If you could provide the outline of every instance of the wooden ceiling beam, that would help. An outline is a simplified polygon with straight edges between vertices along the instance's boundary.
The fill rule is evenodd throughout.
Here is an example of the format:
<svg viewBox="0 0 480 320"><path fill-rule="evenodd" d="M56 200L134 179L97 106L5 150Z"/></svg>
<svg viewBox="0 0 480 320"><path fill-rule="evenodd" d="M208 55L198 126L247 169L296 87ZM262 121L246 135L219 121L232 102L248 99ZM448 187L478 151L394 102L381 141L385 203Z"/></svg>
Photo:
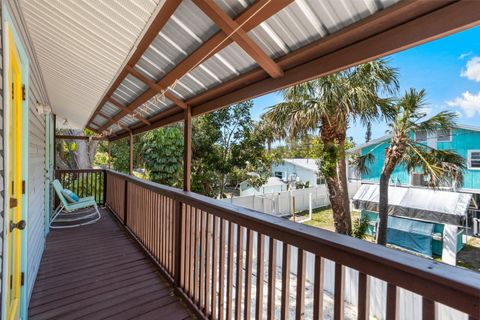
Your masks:
<svg viewBox="0 0 480 320"><path fill-rule="evenodd" d="M155 83L164 88L166 88L173 84L176 80L181 78L202 61L207 59L229 45L233 42L223 31L219 31L183 60L161 79ZM293 2L294 0L259 0L249 7L234 20L238 25L243 25L242 29L246 32L251 30L269 18L274 15ZM152 98L158 91L154 89L150 88L138 97L128 106L128 110L134 110ZM111 119L117 121L127 114L127 111L122 111ZM126 67L123 71L127 72ZM102 130L106 129L104 126ZM182 109L181 107L176 109Z"/></svg>
<svg viewBox="0 0 480 320"><path fill-rule="evenodd" d="M162 7L136 47L133 53L125 66L134 66L138 61L164 26L168 21L171 16L182 2L182 0L169 0L164 2ZM113 92L117 89L127 75L128 73L124 67L114 81L97 106L96 111L92 115L87 124L90 124L94 117L101 109L106 102L108 97L112 96Z"/></svg>
<svg viewBox="0 0 480 320"><path fill-rule="evenodd" d="M132 67L128 66L126 66L127 71L135 77L146 84L152 89L157 91L157 93L164 94L166 98L167 98L183 109L187 109L187 105L185 102L178 98L173 94L165 90L166 89L148 77L148 76Z"/></svg>
<svg viewBox="0 0 480 320"><path fill-rule="evenodd" d="M147 125L148 125L152 124L146 119L144 117L129 110L123 105L115 99L113 97L109 97L108 96L107 101L111 103L122 110L135 117ZM113 122L111 123L115 123L118 122L111 119L109 120ZM101 127L103 128L105 125Z"/></svg>
<svg viewBox="0 0 480 320"><path fill-rule="evenodd" d="M214 21L227 36L231 38L263 69L273 78L278 78L284 75L283 71L273 59L264 52L247 34L241 27L239 24L232 19L213 1L193 0L193 1L208 17Z"/></svg>
<svg viewBox="0 0 480 320"><path fill-rule="evenodd" d="M58 141L58 139L69 140L99 140L97 141L107 140L107 138L103 137L84 136L74 135L59 135L61 134L55 135L55 137Z"/></svg>

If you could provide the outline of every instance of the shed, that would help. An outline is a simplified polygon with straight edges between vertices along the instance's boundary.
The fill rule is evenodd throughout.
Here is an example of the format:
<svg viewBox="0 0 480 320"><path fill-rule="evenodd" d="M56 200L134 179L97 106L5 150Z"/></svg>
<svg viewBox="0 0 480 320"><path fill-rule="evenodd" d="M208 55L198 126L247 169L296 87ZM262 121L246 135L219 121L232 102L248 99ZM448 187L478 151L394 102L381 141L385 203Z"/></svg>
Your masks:
<svg viewBox="0 0 480 320"><path fill-rule="evenodd" d="M441 256L443 261L452 264L456 264L456 253L463 248L463 237L464 231L461 227L465 226L469 207L472 200L472 195L464 193L418 188L395 187L389 186L389 195L388 212L391 217L388 222L387 233L387 243L424 255L432 257L434 255ZM362 210L362 217L366 217L370 224L368 231L372 235L376 233L376 226L378 221L379 185L363 184L353 198L353 203L356 209Z"/></svg>

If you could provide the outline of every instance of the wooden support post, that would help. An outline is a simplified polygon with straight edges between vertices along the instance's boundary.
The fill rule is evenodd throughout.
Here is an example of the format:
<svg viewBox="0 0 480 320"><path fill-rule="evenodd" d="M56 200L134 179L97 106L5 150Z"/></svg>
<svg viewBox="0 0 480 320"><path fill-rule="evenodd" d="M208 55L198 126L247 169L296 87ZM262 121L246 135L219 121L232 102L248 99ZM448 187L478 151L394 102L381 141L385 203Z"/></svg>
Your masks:
<svg viewBox="0 0 480 320"><path fill-rule="evenodd" d="M129 151L130 155L129 160L129 174L132 175L133 175L133 136L132 132L130 132L129 139Z"/></svg>
<svg viewBox="0 0 480 320"><path fill-rule="evenodd" d="M111 157L111 143L112 142L108 141L108 168L111 169L111 162L112 164Z"/></svg>
<svg viewBox="0 0 480 320"><path fill-rule="evenodd" d="M188 105L184 112L185 116L184 117L184 174L183 189L186 191L190 191L191 183L191 172L192 150L191 142L192 136L192 118L191 107Z"/></svg>
<svg viewBox="0 0 480 320"><path fill-rule="evenodd" d="M56 130L56 114L53 114L53 136L54 134L53 143L53 167L55 171L56 169L56 165L57 147Z"/></svg>

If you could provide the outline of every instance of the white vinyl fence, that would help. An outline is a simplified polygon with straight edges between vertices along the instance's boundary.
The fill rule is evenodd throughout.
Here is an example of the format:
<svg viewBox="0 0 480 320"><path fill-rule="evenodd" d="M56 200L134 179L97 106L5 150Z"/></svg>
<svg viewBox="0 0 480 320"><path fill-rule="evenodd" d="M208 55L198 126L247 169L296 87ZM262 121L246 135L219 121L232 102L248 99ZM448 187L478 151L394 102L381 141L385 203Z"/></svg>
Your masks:
<svg viewBox="0 0 480 320"><path fill-rule="evenodd" d="M344 319L349 320L357 319L358 287L358 271L344 266ZM369 319L386 319L386 298L387 286L385 281L369 276L370 298ZM399 288L397 305L399 309L398 320L407 320L422 319L422 297L412 292ZM334 305L333 298L334 292L335 262L324 258L324 288L324 303L323 307L325 319L333 319L333 309ZM312 319L313 311L314 255L307 252L306 259L305 313L305 319ZM289 319L295 319L295 303L297 268L297 260L298 248L292 247L291 253L290 272ZM283 245L282 241L277 241L276 252L276 299L275 318L280 318L280 298L282 294L282 261ZM468 316L461 312L440 304L436 302L436 320L468 320ZM255 296L256 288L256 266L259 262L257 258L257 237L253 237L252 254L252 300ZM265 236L265 257L269 257L269 238ZM268 270L268 258L263 261L265 270ZM266 301L268 291L264 286L264 301ZM237 269L236 260L236 253L234 253L234 268ZM233 237L237 237L237 228L235 228ZM242 281L242 286L245 286L245 275ZM246 272L246 268L242 265L243 272ZM254 317L254 308L252 308L252 317ZM246 252L244 249L243 254L245 259ZM264 305L264 313L266 313L266 305ZM246 242L246 233L243 241ZM235 297L235 293L231 296Z"/></svg>
<svg viewBox="0 0 480 320"><path fill-rule="evenodd" d="M262 212L279 216L284 216L293 214L293 211L298 212L310 210L310 196L311 198L311 208L314 209L329 206L330 204L328 196L328 191L325 184L316 187L286 191L261 195L253 195L234 197L223 200L239 206L244 207ZM348 183L349 197L352 198L359 188L361 183L356 181Z"/></svg>

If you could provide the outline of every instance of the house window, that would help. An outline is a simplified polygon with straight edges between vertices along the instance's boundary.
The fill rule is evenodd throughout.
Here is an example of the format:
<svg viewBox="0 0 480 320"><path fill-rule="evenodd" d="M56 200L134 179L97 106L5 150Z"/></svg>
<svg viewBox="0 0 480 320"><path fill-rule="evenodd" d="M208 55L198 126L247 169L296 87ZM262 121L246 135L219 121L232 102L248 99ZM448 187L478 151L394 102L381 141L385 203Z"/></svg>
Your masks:
<svg viewBox="0 0 480 320"><path fill-rule="evenodd" d="M321 175L317 175L316 178L316 184L319 185L325 184L325 180L323 176Z"/></svg>
<svg viewBox="0 0 480 320"><path fill-rule="evenodd" d="M278 172L278 171L274 173L274 176L278 178L282 179L283 175L282 176L282 172Z"/></svg>
<svg viewBox="0 0 480 320"><path fill-rule="evenodd" d="M411 185L414 186L426 186L427 184L425 181L425 175L421 173L412 173L411 178Z"/></svg>
<svg viewBox="0 0 480 320"><path fill-rule="evenodd" d="M436 135L437 133L437 141L440 142L450 142L451 140L451 130L449 129L445 130L437 130Z"/></svg>
<svg viewBox="0 0 480 320"><path fill-rule="evenodd" d="M473 169L480 170L480 150L469 150L468 153L468 169Z"/></svg>
<svg viewBox="0 0 480 320"><path fill-rule="evenodd" d="M426 142L427 140L427 131L423 130L419 130L421 131L416 131L414 134L415 142Z"/></svg>

